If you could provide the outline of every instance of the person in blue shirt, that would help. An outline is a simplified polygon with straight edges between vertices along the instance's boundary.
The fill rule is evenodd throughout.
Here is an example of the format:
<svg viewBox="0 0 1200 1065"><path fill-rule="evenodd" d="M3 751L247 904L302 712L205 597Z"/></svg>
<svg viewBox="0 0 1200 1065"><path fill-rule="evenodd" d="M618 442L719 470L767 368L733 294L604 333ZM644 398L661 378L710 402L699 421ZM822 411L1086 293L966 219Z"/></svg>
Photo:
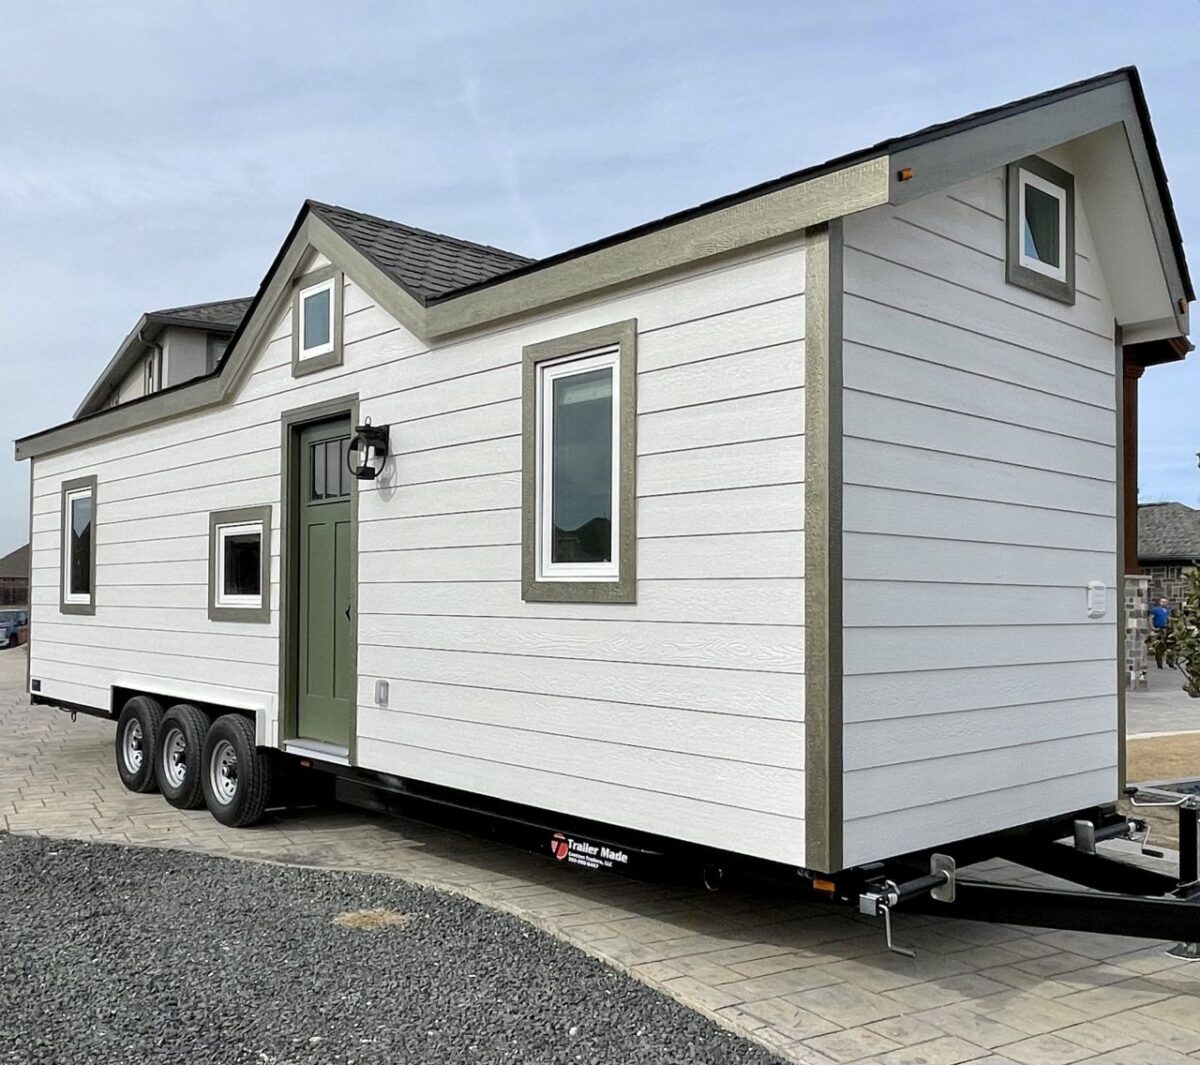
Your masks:
<svg viewBox="0 0 1200 1065"><path fill-rule="evenodd" d="M1152 632L1152 638L1158 635L1168 627L1170 616L1169 600L1165 597L1159 599L1155 605L1151 607L1149 614ZM1163 644L1156 640L1154 644L1154 651L1157 667L1163 669L1164 651Z"/></svg>

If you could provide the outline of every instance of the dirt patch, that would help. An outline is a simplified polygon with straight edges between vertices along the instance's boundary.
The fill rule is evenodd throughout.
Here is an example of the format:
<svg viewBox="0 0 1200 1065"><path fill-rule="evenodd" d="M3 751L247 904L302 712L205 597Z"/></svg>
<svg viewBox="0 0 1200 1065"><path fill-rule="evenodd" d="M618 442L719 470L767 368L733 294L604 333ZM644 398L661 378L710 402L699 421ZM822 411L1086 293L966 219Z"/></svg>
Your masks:
<svg viewBox="0 0 1200 1065"><path fill-rule="evenodd" d="M1200 776L1200 731L1132 739L1127 742L1127 781L1131 783L1178 780ZM1174 809L1136 807L1122 801L1120 808L1123 813L1149 821L1151 831L1149 845L1178 848L1178 814Z"/></svg>
<svg viewBox="0 0 1200 1065"><path fill-rule="evenodd" d="M377 930L390 927L399 927L407 924L412 920L411 916L398 911L384 908L342 912L333 918L333 923L338 926L360 930Z"/></svg>

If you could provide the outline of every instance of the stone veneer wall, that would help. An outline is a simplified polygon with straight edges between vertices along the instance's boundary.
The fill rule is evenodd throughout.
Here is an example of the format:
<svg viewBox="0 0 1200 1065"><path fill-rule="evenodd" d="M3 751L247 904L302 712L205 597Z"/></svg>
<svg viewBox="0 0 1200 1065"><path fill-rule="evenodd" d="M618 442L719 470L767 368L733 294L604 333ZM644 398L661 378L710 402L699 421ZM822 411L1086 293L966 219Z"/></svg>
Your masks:
<svg viewBox="0 0 1200 1065"><path fill-rule="evenodd" d="M1149 620L1148 616L1150 577L1143 574L1131 574L1124 577L1124 604L1126 624L1125 655L1125 674L1128 687L1135 687L1139 682L1147 665L1147 639L1149 631Z"/></svg>
<svg viewBox="0 0 1200 1065"><path fill-rule="evenodd" d="M1173 605L1177 605L1183 597L1186 574L1197 567L1185 563L1174 563L1146 565L1142 567L1143 572L1149 579L1149 603L1165 596Z"/></svg>

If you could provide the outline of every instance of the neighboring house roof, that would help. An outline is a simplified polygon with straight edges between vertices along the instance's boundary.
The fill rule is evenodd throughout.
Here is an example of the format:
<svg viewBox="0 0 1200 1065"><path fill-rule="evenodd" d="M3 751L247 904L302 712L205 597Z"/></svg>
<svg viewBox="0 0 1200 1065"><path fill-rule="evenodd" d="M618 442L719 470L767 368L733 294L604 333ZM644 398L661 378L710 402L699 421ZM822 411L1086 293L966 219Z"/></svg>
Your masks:
<svg viewBox="0 0 1200 1065"><path fill-rule="evenodd" d="M0 558L0 578L16 578L27 579L29 575L30 553L30 546L27 544Z"/></svg>
<svg viewBox="0 0 1200 1065"><path fill-rule="evenodd" d="M1138 505L1138 557L1141 562L1176 560L1200 560L1200 511L1177 502Z"/></svg>
<svg viewBox="0 0 1200 1065"><path fill-rule="evenodd" d="M253 301L253 297L240 298L202 303L148 312L145 316L147 320L175 324L183 324L206 328L211 331L227 331L232 333L240 323Z"/></svg>
<svg viewBox="0 0 1200 1065"><path fill-rule="evenodd" d="M253 302L253 296L194 304L145 312L124 340L104 370L81 402L75 413L76 419L102 409L112 391L128 373L161 331L168 326L180 326L229 335L234 334Z"/></svg>
<svg viewBox="0 0 1200 1065"><path fill-rule="evenodd" d="M907 203L1024 157L1069 142L1090 141L1093 165L1087 179L1098 196L1116 189L1139 199L1118 204L1129 224L1112 234L1114 269L1131 271L1138 261L1140 285L1127 287L1130 300L1142 302L1116 315L1126 332L1126 350L1145 364L1181 358L1188 349L1187 305L1194 297L1178 227L1137 70L1127 67L898 137L538 261L309 200L303 205L215 372L106 410L83 410L75 420L16 441L17 458L32 457L227 400L270 319L284 306L294 280L313 248L337 262L382 307L421 340L435 340L796 233L876 206Z"/></svg>
<svg viewBox="0 0 1200 1065"><path fill-rule="evenodd" d="M417 299L424 302L461 288L505 274L519 267L535 263L533 259L493 247L423 230L371 215L309 200L308 207Z"/></svg>

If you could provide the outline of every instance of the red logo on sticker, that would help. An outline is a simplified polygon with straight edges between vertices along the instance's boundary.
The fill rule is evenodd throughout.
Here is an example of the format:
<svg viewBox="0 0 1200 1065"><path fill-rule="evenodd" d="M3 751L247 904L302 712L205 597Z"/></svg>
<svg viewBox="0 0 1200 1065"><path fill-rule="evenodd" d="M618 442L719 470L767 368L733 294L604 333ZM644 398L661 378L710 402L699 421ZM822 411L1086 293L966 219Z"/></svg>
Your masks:
<svg viewBox="0 0 1200 1065"><path fill-rule="evenodd" d="M552 853L557 860L564 860L569 852L568 842L562 833L555 833L551 840L550 844Z"/></svg>

